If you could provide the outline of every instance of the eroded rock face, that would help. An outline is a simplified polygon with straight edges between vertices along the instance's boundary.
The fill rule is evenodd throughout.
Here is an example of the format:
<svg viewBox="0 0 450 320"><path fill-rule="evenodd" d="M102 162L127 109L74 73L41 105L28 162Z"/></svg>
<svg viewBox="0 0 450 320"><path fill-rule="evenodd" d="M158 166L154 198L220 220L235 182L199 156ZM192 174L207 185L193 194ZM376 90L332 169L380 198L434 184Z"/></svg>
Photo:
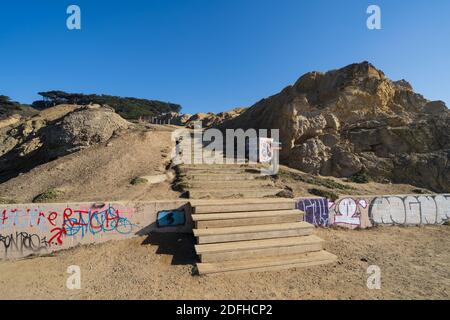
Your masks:
<svg viewBox="0 0 450 320"><path fill-rule="evenodd" d="M98 105L80 106L68 106L63 105L48 109L36 116L4 128L0 128L0 181L4 181L36 166L49 161L57 157L65 155L96 144L106 142L118 131L129 128L132 124L123 119L110 108Z"/></svg>
<svg viewBox="0 0 450 320"><path fill-rule="evenodd" d="M185 122L186 127L190 128L194 128L194 124L201 120L203 128L209 128L218 126L238 116L244 112L247 108L236 108L226 112L221 112L216 114L214 113L198 113L190 117L186 123Z"/></svg>
<svg viewBox="0 0 450 320"><path fill-rule="evenodd" d="M169 112L156 117L157 122L159 122L163 124L169 124L173 125L184 126L192 116L193 115L187 114L182 114L175 112Z"/></svg>
<svg viewBox="0 0 450 320"><path fill-rule="evenodd" d="M215 114L211 112L205 113L198 113L193 115L187 114L182 114L174 112L164 114L157 117L156 118L157 123L165 124L169 124L188 127L192 129L197 122L202 122L202 128L208 128L215 127L223 123L236 117L242 113L247 109L243 108L236 108L229 111Z"/></svg>
<svg viewBox="0 0 450 320"><path fill-rule="evenodd" d="M365 169L375 180L414 184L440 192L450 192L450 112L442 101L429 101L421 95L414 92L411 85L404 80L394 82L385 77L384 73L367 62L363 62L325 73L313 72L304 75L292 86L286 88L278 94L260 101L240 115L220 127L225 128L264 129L279 128L282 145L280 160L291 167L310 173L343 177L348 177Z"/></svg>
<svg viewBox="0 0 450 320"><path fill-rule="evenodd" d="M71 152L96 144L108 141L116 131L129 128L130 123L121 117L112 110L108 108L103 108L99 106L90 106L76 111L69 114L59 121L52 125L46 127L41 134L41 138L46 144L48 148L57 152L61 149L63 153L68 151Z"/></svg>

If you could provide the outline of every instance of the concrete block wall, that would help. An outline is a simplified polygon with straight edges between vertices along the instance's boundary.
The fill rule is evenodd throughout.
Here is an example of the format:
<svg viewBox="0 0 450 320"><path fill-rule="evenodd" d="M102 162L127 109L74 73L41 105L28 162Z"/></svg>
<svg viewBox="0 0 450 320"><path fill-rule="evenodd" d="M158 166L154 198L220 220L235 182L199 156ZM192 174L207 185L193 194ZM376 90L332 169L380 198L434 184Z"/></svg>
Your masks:
<svg viewBox="0 0 450 320"><path fill-rule="evenodd" d="M45 204L34 204L0 205L0 259L18 258L33 254L45 254L83 244L99 243L111 240L119 240L141 235L145 235L151 232L192 232L191 208L188 201L155 201L153 202L121 202L87 203Z"/></svg>
<svg viewBox="0 0 450 320"><path fill-rule="evenodd" d="M323 198L300 198L297 203L297 208L305 211L305 220L315 225L326 227L334 225L353 229L358 228L368 228L378 225L438 225L450 221L450 194L433 194L431 195L397 195L375 196L346 196L334 201Z"/></svg>
<svg viewBox="0 0 450 320"><path fill-rule="evenodd" d="M193 225L191 215L191 206L187 200L175 201L88 203L0 205L0 259L20 258L32 254L45 254L83 244L101 243L110 240L117 240L146 235L152 232L182 232L191 233ZM326 227L334 225L350 228L368 228L378 225L417 225L442 224L450 220L450 193L430 195L351 196L346 196L334 201L323 198L300 198L297 203L297 208L305 211L305 220L315 225Z"/></svg>

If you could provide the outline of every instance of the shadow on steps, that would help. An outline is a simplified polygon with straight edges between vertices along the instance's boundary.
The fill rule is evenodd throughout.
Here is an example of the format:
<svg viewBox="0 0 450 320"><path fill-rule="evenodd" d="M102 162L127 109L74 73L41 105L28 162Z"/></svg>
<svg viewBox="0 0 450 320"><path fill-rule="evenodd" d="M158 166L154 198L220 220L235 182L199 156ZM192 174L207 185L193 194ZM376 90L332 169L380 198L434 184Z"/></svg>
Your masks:
<svg viewBox="0 0 450 320"><path fill-rule="evenodd" d="M193 234L179 233L151 233L142 243L142 245L154 245L158 247L156 254L169 255L173 256L171 264L174 265L192 265L194 269L197 262L197 257L194 246L195 244L195 238Z"/></svg>

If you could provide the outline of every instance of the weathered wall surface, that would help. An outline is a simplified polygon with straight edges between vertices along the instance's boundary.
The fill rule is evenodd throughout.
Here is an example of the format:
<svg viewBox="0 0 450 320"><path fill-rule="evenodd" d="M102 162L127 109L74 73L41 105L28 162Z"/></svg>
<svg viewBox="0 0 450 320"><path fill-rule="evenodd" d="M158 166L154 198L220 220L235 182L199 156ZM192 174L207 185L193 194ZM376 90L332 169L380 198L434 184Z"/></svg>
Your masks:
<svg viewBox="0 0 450 320"><path fill-rule="evenodd" d="M118 240L140 235L145 235L151 232L192 232L191 208L188 202L184 201L158 202L142 202L124 203L120 202L108 203L84 203L4 205L0 206L0 259L21 257L32 254L43 254L69 248L79 244L99 243L110 240Z"/></svg>
<svg viewBox="0 0 450 320"><path fill-rule="evenodd" d="M329 226L336 225L351 228L367 228L378 225L413 225L442 224L450 220L450 195L446 194L440 195L411 195L369 196L353 196L343 197L335 201L322 198L298 199L297 208L305 212L305 220L318 226Z"/></svg>

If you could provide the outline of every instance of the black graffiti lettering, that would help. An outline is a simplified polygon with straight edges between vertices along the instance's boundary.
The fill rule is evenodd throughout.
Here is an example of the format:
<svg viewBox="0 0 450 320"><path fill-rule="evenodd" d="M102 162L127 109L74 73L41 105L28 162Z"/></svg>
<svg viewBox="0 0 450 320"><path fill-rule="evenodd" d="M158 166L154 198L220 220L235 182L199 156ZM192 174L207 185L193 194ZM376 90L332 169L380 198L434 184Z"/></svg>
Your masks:
<svg viewBox="0 0 450 320"><path fill-rule="evenodd" d="M45 250L49 247L49 243L47 242L46 237L41 237L36 234L30 234L26 232L16 232L15 234L5 235L0 234L0 242L3 246L4 250L4 257L6 258L9 253L17 252L21 255L24 253L38 253Z"/></svg>

